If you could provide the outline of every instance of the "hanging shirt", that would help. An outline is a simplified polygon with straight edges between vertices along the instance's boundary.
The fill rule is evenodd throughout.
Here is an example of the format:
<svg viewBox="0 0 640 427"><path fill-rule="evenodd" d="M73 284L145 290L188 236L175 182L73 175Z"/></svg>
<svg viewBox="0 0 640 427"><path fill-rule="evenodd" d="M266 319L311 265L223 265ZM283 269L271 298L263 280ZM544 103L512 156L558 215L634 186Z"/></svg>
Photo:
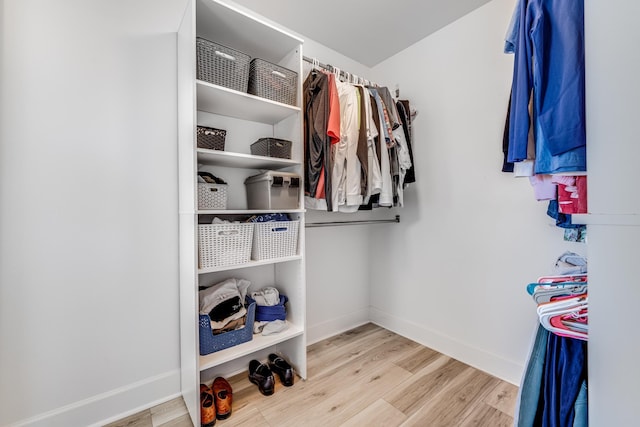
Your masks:
<svg viewBox="0 0 640 427"><path fill-rule="evenodd" d="M327 136L329 137L331 145L338 143L340 140L340 109L335 77L334 73L325 73L328 78L329 106L329 114L327 124ZM325 188L325 169L323 165L321 170L320 177L316 191L315 198L319 200L315 204L319 207L324 206L323 210L326 210L326 202L322 202L326 199Z"/></svg>
<svg viewBox="0 0 640 427"><path fill-rule="evenodd" d="M377 119L379 131L384 136L384 140L380 140L380 153L379 158L381 166L382 186L378 202L378 206L393 206L393 185L391 175L391 169L389 151L389 142L385 141L391 141L388 130L387 123L385 119L384 106L375 88L368 88L371 95L375 101L376 108L378 113Z"/></svg>
<svg viewBox="0 0 640 427"><path fill-rule="evenodd" d="M370 92L363 86L358 86L359 89L362 89L361 94L362 96L361 103L364 110L363 120L361 122L361 129L363 126L366 132L367 146L367 177L364 197L363 198L363 205L369 204L371 196L380 193L382 186L382 179L380 169L380 165L377 154L375 140L378 134L372 109L372 101Z"/></svg>
<svg viewBox="0 0 640 427"><path fill-rule="evenodd" d="M586 145L585 120L584 26L584 0L530 0L520 2L517 43L515 49L515 56L510 117L509 162L519 161L527 158L527 140L530 118L528 110L529 100L533 90L536 128L542 135L536 134L536 144L543 142L551 156L556 156Z"/></svg>
<svg viewBox="0 0 640 427"><path fill-rule="evenodd" d="M336 81L340 106L340 142L332 146L333 163L332 176L332 211L355 212L362 203L363 199L360 189L360 176L361 166L357 156L357 152L360 126L359 119L360 112L358 91L352 84Z"/></svg>
<svg viewBox="0 0 640 427"><path fill-rule="evenodd" d="M304 146L305 154L304 158L305 174L304 184L305 206L308 198L312 203L315 198L322 170L331 170L331 160L330 151L331 141L327 134L329 114L329 96L328 75L313 69L305 81L303 89L304 103ZM325 192L327 197L327 209L331 208L331 196L330 174L324 173Z"/></svg>
<svg viewBox="0 0 640 427"><path fill-rule="evenodd" d="M407 169L403 182L403 186L416 182L415 173L415 167L412 148L413 143L413 139L411 125L411 117L409 101L405 100L399 100L396 105L401 121L409 154L409 158L411 165L409 169Z"/></svg>

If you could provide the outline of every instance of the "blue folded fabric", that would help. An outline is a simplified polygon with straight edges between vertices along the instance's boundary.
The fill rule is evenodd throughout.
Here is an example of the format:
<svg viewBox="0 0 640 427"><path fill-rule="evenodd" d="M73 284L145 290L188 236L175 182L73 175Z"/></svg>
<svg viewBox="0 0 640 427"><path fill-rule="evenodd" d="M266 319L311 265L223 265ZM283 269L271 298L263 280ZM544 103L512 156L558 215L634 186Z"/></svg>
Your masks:
<svg viewBox="0 0 640 427"><path fill-rule="evenodd" d="M255 319L257 321L267 321L282 320L286 320L286 309L285 305L288 301L287 297L281 294L279 304L272 306L261 306L256 304ZM248 297L250 303L256 301Z"/></svg>

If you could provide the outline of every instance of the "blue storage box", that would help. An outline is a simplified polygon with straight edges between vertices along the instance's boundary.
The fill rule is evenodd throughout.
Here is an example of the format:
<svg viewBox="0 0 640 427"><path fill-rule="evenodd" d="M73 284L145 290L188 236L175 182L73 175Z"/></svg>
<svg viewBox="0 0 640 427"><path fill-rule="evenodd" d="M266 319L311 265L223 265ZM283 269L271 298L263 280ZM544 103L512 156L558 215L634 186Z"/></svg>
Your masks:
<svg viewBox="0 0 640 427"><path fill-rule="evenodd" d="M216 335L212 333L209 315L199 315L199 339L200 355L205 355L225 349L246 342L251 341L253 337L253 327L256 309L255 301L251 301L247 308L247 313L245 325L243 328Z"/></svg>
<svg viewBox="0 0 640 427"><path fill-rule="evenodd" d="M255 321L267 321L282 320L286 320L286 309L285 305L288 301L288 298L284 295L280 294L280 301L278 305L272 306L262 306L255 304L255 300L254 300L247 296L249 302L256 305L255 314Z"/></svg>

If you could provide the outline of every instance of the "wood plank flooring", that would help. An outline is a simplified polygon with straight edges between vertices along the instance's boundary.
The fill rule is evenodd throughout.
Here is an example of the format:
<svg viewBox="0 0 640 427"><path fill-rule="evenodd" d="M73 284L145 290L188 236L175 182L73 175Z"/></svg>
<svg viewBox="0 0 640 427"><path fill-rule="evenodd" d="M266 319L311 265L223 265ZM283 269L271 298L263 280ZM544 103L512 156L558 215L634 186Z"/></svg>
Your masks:
<svg viewBox="0 0 640 427"><path fill-rule="evenodd" d="M267 397L260 394L256 386L248 380L246 372L228 379L232 386L234 395L232 416L228 420L217 421L216 426L222 427L339 426L344 427L447 426L512 426L517 390L514 386L373 324L367 324L312 345L308 349L308 378L305 382L297 378L293 387L283 387L276 378L275 394ZM192 427L182 399L177 399L108 425L109 427Z"/></svg>

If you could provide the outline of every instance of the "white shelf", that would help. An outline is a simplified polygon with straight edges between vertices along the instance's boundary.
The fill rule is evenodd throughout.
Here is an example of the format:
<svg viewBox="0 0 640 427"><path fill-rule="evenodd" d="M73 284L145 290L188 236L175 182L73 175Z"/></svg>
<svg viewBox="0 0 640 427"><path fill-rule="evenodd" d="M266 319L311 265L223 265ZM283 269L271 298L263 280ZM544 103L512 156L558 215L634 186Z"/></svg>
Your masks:
<svg viewBox="0 0 640 427"><path fill-rule="evenodd" d="M218 0L198 0L196 4L197 13L196 20L197 35L204 38L238 50L253 57L257 57L277 64L293 50L303 43L302 39L270 23L259 20L240 9Z"/></svg>
<svg viewBox="0 0 640 427"><path fill-rule="evenodd" d="M634 214L572 214L572 222L576 224L595 225L608 225L631 226L640 226L640 215Z"/></svg>
<svg viewBox="0 0 640 427"><path fill-rule="evenodd" d="M248 268L279 263L299 260L302 259L302 255L296 255L290 257L272 258L264 260L256 261L249 261L248 263L222 266L202 269L198 269L198 274L203 274L215 272L233 270L237 269Z"/></svg>
<svg viewBox="0 0 640 427"><path fill-rule="evenodd" d="M201 37L243 52L254 58L259 58L282 66L298 73L296 97L299 106L302 98L302 39L226 0L187 0L185 13L178 32L178 90L180 232L181 390L193 424L199 423L199 386L205 371L214 368L221 373L229 374L256 353L276 345L285 350L300 376L306 378L306 348L305 325L306 294L304 252L304 235L299 238L298 255L203 269L198 269L198 220L201 215L249 215L271 212L288 212L304 223L304 209L274 210L246 210L241 182L254 170L284 170L304 174L301 152L303 109L195 79L197 60L196 37ZM270 285L275 281L296 302L289 315L296 321L287 330L272 336L255 335L252 341L204 356L198 354L198 288L200 280L210 280L212 276L225 275L230 271L252 277L256 287ZM232 206L242 209L197 210L196 176L199 165L235 169L223 171L229 174L228 180L236 185L238 192L231 194ZM246 143L258 136L273 135L291 140L296 145L292 151L295 160L250 155ZM228 141L228 147L241 152L212 150L196 148L196 131L199 113L212 126L228 129L233 135Z"/></svg>
<svg viewBox="0 0 640 427"><path fill-rule="evenodd" d="M197 158L199 164L237 168L250 169L263 169L276 170L299 165L301 164L294 160L270 157L258 156L248 154L198 148L197 151Z"/></svg>
<svg viewBox="0 0 640 427"><path fill-rule="evenodd" d="M226 209L224 210L198 210L195 212L199 215L237 215L235 214L244 215L251 215L273 213L303 213L306 211L303 209L295 209L273 210L266 210L262 209L258 210L243 210Z"/></svg>
<svg viewBox="0 0 640 427"><path fill-rule="evenodd" d="M200 371L215 367L238 358L272 346L303 334L305 329L301 326L295 325L289 322L289 327L284 331L275 335L263 336L258 334L254 335L252 340L208 355L200 356L199 365Z"/></svg>
<svg viewBox="0 0 640 427"><path fill-rule="evenodd" d="M201 80L196 80L197 98L197 108L198 110L220 115L256 122L270 124L275 124L292 115L301 112L299 107L281 103L246 93L209 83Z"/></svg>

